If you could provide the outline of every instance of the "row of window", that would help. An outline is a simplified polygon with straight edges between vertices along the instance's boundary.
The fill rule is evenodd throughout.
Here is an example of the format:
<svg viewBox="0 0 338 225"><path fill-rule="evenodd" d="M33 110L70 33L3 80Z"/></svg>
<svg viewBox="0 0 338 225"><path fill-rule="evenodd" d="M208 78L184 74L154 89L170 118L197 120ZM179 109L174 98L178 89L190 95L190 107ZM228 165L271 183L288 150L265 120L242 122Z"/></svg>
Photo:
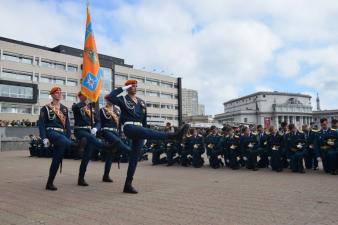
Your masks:
<svg viewBox="0 0 338 225"><path fill-rule="evenodd" d="M150 90L145 91L142 89L137 89L137 95L140 96L158 97L160 97L166 99L178 99L178 95L175 95L170 93L166 93L154 91L148 91Z"/></svg>
<svg viewBox="0 0 338 225"><path fill-rule="evenodd" d="M27 64L34 65L38 65L42 67L62 70L66 70L72 72L77 72L79 68L78 69L78 65L71 64L67 64L67 67L65 62L58 62L58 61L35 57L35 60L33 61L34 56L29 56L10 52L4 51L2 55L2 59L14 62Z"/></svg>
<svg viewBox="0 0 338 225"><path fill-rule="evenodd" d="M133 79L138 81L138 83L142 83L144 84L156 86L160 86L166 88L177 88L177 84L172 84L174 83L161 81L155 79L141 78L143 77L130 76L128 79L128 75L118 74L115 75L116 80L120 80L124 81L129 79Z"/></svg>
<svg viewBox="0 0 338 225"><path fill-rule="evenodd" d="M31 87L19 87L18 89L18 86L4 84L0 84L0 96L3 97L17 98L24 99L33 99L33 88Z"/></svg>
<svg viewBox="0 0 338 225"><path fill-rule="evenodd" d="M147 107L150 108L156 108L160 109L158 108L165 109L173 109L178 110L178 106L176 104L175 106L171 104L167 104L161 103L163 104L157 103L155 103L147 102Z"/></svg>
<svg viewBox="0 0 338 225"><path fill-rule="evenodd" d="M76 94L67 94L63 92L61 93L62 95L62 100L70 101L73 102L77 102L78 99ZM49 93L49 91L40 91L39 98L40 99L52 99Z"/></svg>
<svg viewBox="0 0 338 225"><path fill-rule="evenodd" d="M168 115L166 115L162 114L163 115L157 114L148 114L148 117L147 115L148 120L154 119L158 119L171 120L178 120L178 116Z"/></svg>
<svg viewBox="0 0 338 225"><path fill-rule="evenodd" d="M18 80L31 81L44 83L51 84L63 85L72 86L76 86L78 85L78 81L74 79L67 79L67 82L65 78L57 77L49 75L42 74L41 73L40 78L38 73L33 74L32 72L16 71L18 70L3 69L2 73L1 74L1 78L4 78Z"/></svg>

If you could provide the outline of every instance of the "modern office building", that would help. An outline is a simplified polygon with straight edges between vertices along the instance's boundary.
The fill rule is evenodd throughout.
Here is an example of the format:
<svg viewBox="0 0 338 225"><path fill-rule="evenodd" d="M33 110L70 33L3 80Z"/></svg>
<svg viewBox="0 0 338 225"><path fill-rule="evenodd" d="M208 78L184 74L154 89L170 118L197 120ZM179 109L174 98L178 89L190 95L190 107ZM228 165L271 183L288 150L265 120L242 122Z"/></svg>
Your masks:
<svg viewBox="0 0 338 225"><path fill-rule="evenodd" d="M51 48L23 42L11 39L0 37L0 112L1 120L15 120L28 119L35 122L38 118L40 108L50 102L49 90L54 86L60 86L62 90L63 102L67 107L71 107L72 104L77 101L77 94L80 89L82 61L82 50L62 45ZM166 122L170 122L176 126L181 122L182 118L181 85L182 85L181 78L176 78L160 74L135 69L130 65L125 64L123 59L100 54L99 56L100 64L104 72L102 89L99 101L102 106L103 102L103 96L112 90L112 88L122 86L126 79L137 79L139 82L139 95L147 102L148 110L148 119L150 124L162 125Z"/></svg>
<svg viewBox="0 0 338 225"><path fill-rule="evenodd" d="M215 115L214 119L222 124L259 124L268 127L272 125L279 127L280 123L284 121L288 123L294 123L298 126L312 122L312 115L311 96L303 94L278 92L257 92L249 95L228 101L224 103L224 112L220 114Z"/></svg>

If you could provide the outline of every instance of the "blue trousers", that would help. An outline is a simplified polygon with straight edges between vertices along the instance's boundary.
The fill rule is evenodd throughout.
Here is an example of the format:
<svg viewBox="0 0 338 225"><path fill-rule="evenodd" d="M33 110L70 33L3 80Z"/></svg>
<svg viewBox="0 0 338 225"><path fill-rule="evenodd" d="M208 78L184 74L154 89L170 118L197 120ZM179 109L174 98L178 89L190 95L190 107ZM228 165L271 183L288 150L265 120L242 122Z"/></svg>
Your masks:
<svg viewBox="0 0 338 225"><path fill-rule="evenodd" d="M271 150L269 156L270 154L271 160L270 158L270 163L272 170L278 171L276 170L281 170L283 169L282 158L283 154L281 150Z"/></svg>
<svg viewBox="0 0 338 225"><path fill-rule="evenodd" d="M131 148L124 143L123 143L119 136L116 132L107 130L104 130L102 134L104 139L109 142L116 142L118 141L117 147L121 153L129 153ZM105 159L105 165L104 174L107 175L110 173L112 163L113 159L113 155L111 153L107 153Z"/></svg>
<svg viewBox="0 0 338 225"><path fill-rule="evenodd" d="M297 151L295 152L290 154L289 159L290 157L290 167L293 172L298 172L303 169L304 169L303 163L304 155L305 157L305 152L303 151Z"/></svg>
<svg viewBox="0 0 338 225"><path fill-rule="evenodd" d="M324 171L327 173L329 173L337 169L338 168L337 164L338 152L335 150L329 150L323 151L322 149L321 154L321 155Z"/></svg>
<svg viewBox="0 0 338 225"><path fill-rule="evenodd" d="M246 165L247 169L253 169L257 167L257 157L259 153L259 150L247 150L246 153L247 160Z"/></svg>
<svg viewBox="0 0 338 225"><path fill-rule="evenodd" d="M72 143L70 139L67 137L65 133L52 130L47 130L47 134L46 132L47 137L50 141L50 143L54 145L54 150L52 153L52 161L49 172L49 177L53 179L53 181L55 177L61 161L63 157L65 150L65 149L69 148Z"/></svg>
<svg viewBox="0 0 338 225"><path fill-rule="evenodd" d="M317 168L318 167L318 163L317 158L316 158L314 149L308 148L307 149L305 155L305 165L307 169Z"/></svg>
<svg viewBox="0 0 338 225"><path fill-rule="evenodd" d="M139 126L133 125L126 125L122 128L124 132L127 137L128 138L132 140L132 150L129 155L129 161L127 173L127 178L125 178L129 181L133 180L134 175L137 167L138 160L140 156L141 150L144 144L144 139L155 140L164 140L168 137L167 133Z"/></svg>
<svg viewBox="0 0 338 225"><path fill-rule="evenodd" d="M85 138L87 139L87 145L84 151L81 162L79 172L79 176L84 176L87 168L87 166L91 158L92 153L94 148L102 148L104 143L99 140L93 135L91 133L89 129L75 129L74 132L75 135L78 140L82 140L80 139Z"/></svg>

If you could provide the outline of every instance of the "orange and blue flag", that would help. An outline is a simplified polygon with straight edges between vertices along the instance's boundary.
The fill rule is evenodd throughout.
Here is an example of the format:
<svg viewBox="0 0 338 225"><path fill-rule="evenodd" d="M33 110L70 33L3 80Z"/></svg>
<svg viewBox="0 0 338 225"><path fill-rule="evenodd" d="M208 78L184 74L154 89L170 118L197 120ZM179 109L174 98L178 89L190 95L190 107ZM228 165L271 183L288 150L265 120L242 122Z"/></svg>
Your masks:
<svg viewBox="0 0 338 225"><path fill-rule="evenodd" d="M87 17L86 24L85 41L83 55L82 81L81 82L81 93L87 97L87 98L93 102L97 101L99 96L102 84L102 79L103 73L100 67L99 59L96 47L96 43L94 37L89 9L88 3L87 6Z"/></svg>

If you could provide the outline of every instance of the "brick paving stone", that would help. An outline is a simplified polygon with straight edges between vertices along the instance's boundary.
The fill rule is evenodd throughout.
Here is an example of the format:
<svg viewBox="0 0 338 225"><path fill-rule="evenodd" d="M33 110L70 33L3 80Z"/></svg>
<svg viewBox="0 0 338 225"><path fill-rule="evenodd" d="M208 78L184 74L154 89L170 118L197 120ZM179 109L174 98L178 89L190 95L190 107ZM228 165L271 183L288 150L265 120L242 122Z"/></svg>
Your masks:
<svg viewBox="0 0 338 225"><path fill-rule="evenodd" d="M338 224L338 176L327 175L320 171L309 171L305 174L294 174L289 171L278 173L265 169L254 172L243 169L235 171L226 168L215 170L206 166L200 169L180 167L152 166L150 161L140 162L137 170L134 183L140 193L136 195L128 195L122 193L127 164L122 164L119 171L114 163L111 173L114 183L110 184L101 182L104 165L102 162L90 162L86 176L89 187L78 187L76 183L80 160L64 160L62 174L58 173L55 182L59 189L56 193L44 190L46 180L51 159L28 157L28 151L0 152L0 225L14 224L35 225L84 225L103 224L140 225L144 224L169 225L209 224L248 225L264 224L299 225Z"/></svg>

